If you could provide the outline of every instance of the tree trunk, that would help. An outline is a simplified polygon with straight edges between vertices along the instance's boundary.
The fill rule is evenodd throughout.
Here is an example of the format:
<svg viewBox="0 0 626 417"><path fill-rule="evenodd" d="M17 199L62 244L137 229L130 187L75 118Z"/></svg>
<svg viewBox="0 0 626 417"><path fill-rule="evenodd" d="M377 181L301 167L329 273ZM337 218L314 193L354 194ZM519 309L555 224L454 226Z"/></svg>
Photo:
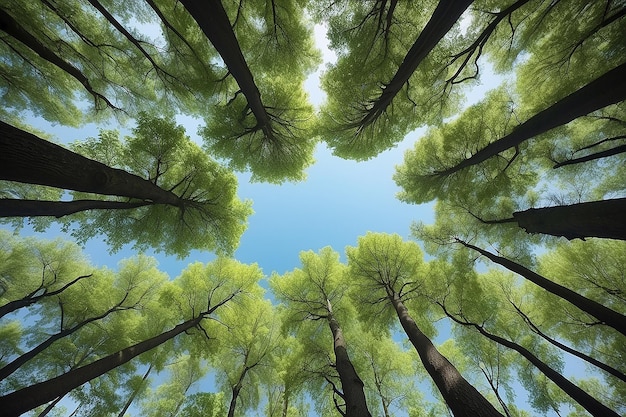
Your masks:
<svg viewBox="0 0 626 417"><path fill-rule="evenodd" d="M0 381L2 381L18 369L27 362L46 349L56 341L74 333L86 325L102 319L117 311L126 310L127 308L118 306L118 305L110 309L98 316L86 319L70 328L61 330L61 331L53 335L35 347L16 358L12 361L4 366L0 370Z"/></svg>
<svg viewBox="0 0 626 417"><path fill-rule="evenodd" d="M408 52L392 79L384 87L379 97L373 101L371 107L366 114L354 127L362 128L374 122L379 116L383 114L394 98L410 78L424 59L456 22L474 0L458 0L452 1L440 0L430 19Z"/></svg>
<svg viewBox="0 0 626 417"><path fill-rule="evenodd" d="M96 378L117 367L126 363L135 357L156 347L182 333L198 325L205 316L201 315L193 319L188 320L161 334L109 355L94 362L49 380L32 385L0 397L0 408L6 417L17 416L67 393L92 379Z"/></svg>
<svg viewBox="0 0 626 417"><path fill-rule="evenodd" d="M535 115L520 125L507 135L486 146L470 157L450 168L435 172L434 175L444 177L466 168L480 163L506 150L516 147L525 141L559 126L566 124L572 120L626 99L626 62L608 72Z"/></svg>
<svg viewBox="0 0 626 417"><path fill-rule="evenodd" d="M37 415L37 417L44 417L49 414L52 410L64 397L65 396L60 396L54 400L47 405L42 412Z"/></svg>
<svg viewBox="0 0 626 417"><path fill-rule="evenodd" d="M21 308L29 306L44 298L56 295L61 293L75 283L82 279L91 277L93 275L91 274L80 276L64 285L60 288L56 290L48 292L44 286L40 286L37 291L33 292L21 299L12 301L0 307L0 318L8 314ZM43 293L39 292L43 289Z"/></svg>
<svg viewBox="0 0 626 417"><path fill-rule="evenodd" d="M557 162L553 167L554 169L569 165L572 165L612 156L622 153L626 152L626 145L621 145L613 148L598 152L588 155L582 157L565 160L561 162ZM626 138L624 135L623 138Z"/></svg>
<svg viewBox="0 0 626 417"><path fill-rule="evenodd" d="M451 315L444 309L446 315L459 324L476 328L482 334L491 340L508 348L515 350L530 362L568 395L595 417L619 417L619 415L609 408L605 406L586 392L571 382L565 377L542 361L525 348L513 342L488 332L480 325L466 321L461 320Z"/></svg>
<svg viewBox="0 0 626 417"><path fill-rule="evenodd" d="M289 403L289 393L286 387L283 393L283 398L282 417L288 417Z"/></svg>
<svg viewBox="0 0 626 417"><path fill-rule="evenodd" d="M262 102L260 93L238 43L227 14L220 0L180 0L183 5L193 18L222 58L230 73L234 77L246 99L249 107L257 121L257 127L263 130L266 136L271 136L270 118Z"/></svg>
<svg viewBox="0 0 626 417"><path fill-rule="evenodd" d="M612 327L626 336L626 316L623 315L599 303L581 295L536 273L521 265L508 259L496 255L461 240L457 239L458 242L465 246L478 252L492 261L503 266L509 270L518 274L551 293L569 302L584 312L596 318L606 325Z"/></svg>
<svg viewBox="0 0 626 417"><path fill-rule="evenodd" d="M125 414L145 383L147 379L153 368L153 364L151 363L148 368L146 372L144 374L141 381L141 386L134 390L133 391L127 400L124 406L118 415L118 417L124 417Z"/></svg>
<svg viewBox="0 0 626 417"><path fill-rule="evenodd" d="M389 297L397 313L399 320L409 339L414 346L426 370L432 378L455 417L503 417L503 415L470 384L463 377L459 372L435 347L426 335L422 333L397 294L393 293Z"/></svg>
<svg viewBox="0 0 626 417"><path fill-rule="evenodd" d="M529 233L539 233L565 237L569 240L577 238L596 237L626 240L626 198L614 199L588 202L562 206L535 208L513 213L513 218L521 228L525 229Z"/></svg>
<svg viewBox="0 0 626 417"><path fill-rule="evenodd" d="M80 82L83 87L92 95L95 101L96 109L100 108L98 105L101 100L110 108L117 109L105 96L95 91L86 76L76 67L64 60L53 51L43 44L34 36L30 33L18 22L4 10L0 7L0 29L30 49L43 59L56 66Z"/></svg>
<svg viewBox="0 0 626 417"><path fill-rule="evenodd" d="M530 318L516 305L510 301L513 306L518 313L528 325L532 331L548 342L562 350L583 360L603 370L624 382L626 382L626 374L584 353L570 347L550 337L541 331L536 324L532 322Z"/></svg>
<svg viewBox="0 0 626 417"><path fill-rule="evenodd" d="M333 347L336 359L336 368L342 385L343 395L346 405L345 417L367 417L371 416L367 406L366 398L364 392L364 383L358 375L348 355L346 342L338 322L333 315L330 301L327 301L328 309L328 314L327 318L333 337Z"/></svg>
<svg viewBox="0 0 626 417"><path fill-rule="evenodd" d="M58 201L31 200L19 199L0 199L0 217L25 217L48 216L59 218L79 212L90 210L122 210L135 208L149 205L154 203L143 201L128 202L120 201L88 200Z"/></svg>
<svg viewBox="0 0 626 417"><path fill-rule="evenodd" d="M73 152L51 142L42 139L32 134L0 121L0 179L25 183L43 185L65 189L104 195L122 196L180 207L183 201L176 195L143 178L120 169L112 168L106 165Z"/></svg>
<svg viewBox="0 0 626 417"><path fill-rule="evenodd" d="M239 392L241 392L241 384L236 384L232 389L232 396L230 399L230 403L228 407L228 417L235 417L235 407L237 407L237 398L239 398Z"/></svg>

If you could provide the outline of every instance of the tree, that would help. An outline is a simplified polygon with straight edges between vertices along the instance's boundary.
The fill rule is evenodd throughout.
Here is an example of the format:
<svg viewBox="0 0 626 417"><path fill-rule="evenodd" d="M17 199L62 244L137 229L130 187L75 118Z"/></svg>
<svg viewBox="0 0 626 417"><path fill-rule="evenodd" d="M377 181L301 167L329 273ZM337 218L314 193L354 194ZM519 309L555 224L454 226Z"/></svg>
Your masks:
<svg viewBox="0 0 626 417"><path fill-rule="evenodd" d="M382 304L386 314L381 316L388 321L390 317L389 311L395 312L403 329L419 355L424 367L437 386L448 406L457 417L467 415L502 416L458 371L435 347L410 314L404 302L419 291L420 285L418 272L422 262L422 253L415 243L403 242L400 236L370 233L360 238L357 247L348 247L346 251L348 259L349 275L358 282L360 294L365 294L364 299L374 306Z"/></svg>
<svg viewBox="0 0 626 417"><path fill-rule="evenodd" d="M468 248L476 251L490 260L520 275L539 286L545 290L566 300L585 312L598 319L602 323L613 328L626 336L626 317L618 312L606 307L600 303L583 296L570 289L552 281L513 261L493 254L483 249L477 247L471 244L457 239L457 242Z"/></svg>
<svg viewBox="0 0 626 417"><path fill-rule="evenodd" d="M244 7L216 0L210 3L210 13L193 1L185 1L182 7L175 7L165 2L151 0L138 5L114 5L94 0L84 7L58 4L45 0L29 5L11 2L1 7L2 29L7 35L1 47L8 58L1 69L5 97L13 109L8 115L14 116L25 109L34 109L49 120L77 125L86 118L73 116L79 114L75 101L85 95L93 104L99 118L110 118L112 114L136 116L142 111L168 108L170 112L205 117L207 121L207 144L215 155L232 159L232 166L238 169L251 169L257 179L277 182L302 179L304 168L311 164L315 138L306 132L314 116L302 87L305 77L320 59L312 41L312 29L297 1L276 3L250 2ZM50 85L50 94L34 90L30 85ZM282 55L283 65L275 65L277 54ZM215 110L207 113L207 102Z"/></svg>
<svg viewBox="0 0 626 417"><path fill-rule="evenodd" d="M213 365L217 373L217 379L225 392L230 394L227 416L231 417L244 414L247 410L258 406L260 399L259 390L261 381L265 379L272 361L272 357L276 348L279 334L279 323L270 302L261 298L260 292L240 302L239 309L232 309L225 311L220 320L223 325L220 340L219 353L213 358ZM242 315L240 311L246 311L248 315Z"/></svg>
<svg viewBox="0 0 626 417"><path fill-rule="evenodd" d="M323 320L327 322L332 336L332 343L335 360L333 366L337 371L341 385L341 391L336 387L332 386L334 391L346 404L341 406L335 399L335 404L339 412L347 417L354 416L370 416L363 388L364 384L353 365L348 349L348 343L341 326L335 309L341 305L344 292L341 283L343 276L338 254L329 247L325 247L317 254L311 251L300 253L302 269L297 269L282 276L274 275L271 281L272 288L280 300L286 303L286 307L289 312L289 316L287 320L291 322L307 320Z"/></svg>
<svg viewBox="0 0 626 417"><path fill-rule="evenodd" d="M101 132L100 137L73 145L80 153L75 153L21 131L22 138L6 138L3 156L4 179L32 184L39 184L83 192L74 194L74 201L64 201L0 200L3 216L55 216L68 228L78 222L73 235L82 243L96 235L105 234L112 250L119 250L125 243L134 242L138 249L154 248L170 254L185 256L193 248L206 248L228 253L233 251L245 226L246 217L250 212L249 203L240 201L236 195L236 179L232 173L209 158L185 135L184 128L175 124L173 118L156 118L142 114L133 135L121 143L116 132ZM12 212L9 203L17 203L21 209ZM158 237L149 231L157 229L161 232ZM102 195L112 195L118 198L103 199ZM144 224L151 224L154 228L146 228ZM74 214L64 220L66 214Z"/></svg>
<svg viewBox="0 0 626 417"><path fill-rule="evenodd" d="M494 306L500 313L504 310L499 303L504 300L497 300L498 292L485 285L482 290L477 277L473 275L460 278L471 282L457 286L452 290L444 291L434 295L435 301L442 309L446 316L458 324L472 328L489 339L501 345L514 350L538 368L542 373L593 415L618 415L616 413L570 381L566 377L542 360L529 349L521 344L496 334L496 330L489 330L495 321L496 326L500 320L503 326L507 322L509 327L512 322L505 317L506 313L501 314L493 320L489 318L490 313L481 306L475 306L475 299L481 300L480 304ZM538 347L534 347L534 351L540 351ZM508 332L515 333L515 329ZM489 280L483 279L481 283Z"/></svg>
<svg viewBox="0 0 626 417"><path fill-rule="evenodd" d="M0 294L0 318L6 315L39 302L56 297L82 280L92 278L93 267L86 262L77 245L59 240L53 241L42 241L31 238L20 238L4 230L0 230L0 238L2 242L0 249L0 257L2 261L0 269L0 286L2 290Z"/></svg>
<svg viewBox="0 0 626 417"><path fill-rule="evenodd" d="M188 393L193 386L198 384L199 380L207 373L207 365L202 363L202 358L197 355L191 355L187 354L179 355L171 355L170 353L169 358L170 363L165 366L168 375L167 379L146 396L143 402L142 414L148 416L179 416L187 399Z"/></svg>
<svg viewBox="0 0 626 417"><path fill-rule="evenodd" d="M185 404L180 414L185 417L219 417L223 415L225 410L223 410L223 393L208 393L200 392L187 396L185 400Z"/></svg>
<svg viewBox="0 0 626 417"><path fill-rule="evenodd" d="M208 334L205 326L212 325L210 318L215 311L243 293L249 291L258 293L257 282L261 275L258 267L241 264L233 260L220 258L206 265L198 263L190 265L175 281L170 281L161 291L159 303L169 305L180 316L188 318L168 330L157 330L157 334L146 338L130 346L123 348L92 362L45 381L21 388L0 398L0 402L7 415L17 415L61 396L75 388L124 364L136 357L174 339L178 335L196 329L195 336L205 343ZM155 330L155 326L144 326L148 329ZM138 331L135 336L143 336ZM161 325L169 325L162 321ZM152 317L153 322L159 322Z"/></svg>
<svg viewBox="0 0 626 417"><path fill-rule="evenodd" d="M368 394L368 403L374 414L389 417L409 408L411 404L425 404L415 384L415 372L413 368L411 351L405 350L390 338L361 329L359 338L355 339L350 345L354 345L355 359L361 365L366 394ZM361 323L362 328L368 323Z"/></svg>
<svg viewBox="0 0 626 417"><path fill-rule="evenodd" d="M482 162L508 149L519 147L522 142L545 132L553 128L567 123L578 117L583 116L626 99L626 83L621 75L626 69L626 63L613 69L576 91L565 97L551 106L533 116L518 126L509 134L476 151L472 156L461 161L449 168L433 172L432 175L442 177L450 175L460 170Z"/></svg>

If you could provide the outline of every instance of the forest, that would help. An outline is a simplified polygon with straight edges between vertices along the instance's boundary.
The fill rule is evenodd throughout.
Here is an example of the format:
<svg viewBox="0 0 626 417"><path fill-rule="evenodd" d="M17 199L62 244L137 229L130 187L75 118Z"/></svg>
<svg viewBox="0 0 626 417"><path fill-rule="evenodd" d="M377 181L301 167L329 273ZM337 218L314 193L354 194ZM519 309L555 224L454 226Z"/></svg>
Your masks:
<svg viewBox="0 0 626 417"><path fill-rule="evenodd" d="M0 5L0 235L0 416L365 417L584 417L626 416L626 1L620 0L133 0L1 0ZM432 207L432 220L417 216L405 225L407 236L370 228L345 247L296 247L300 259L286 271L272 271L234 256L247 229L255 224L255 202L240 192L242 173L253 183L296 188L306 183L320 147L327 147L335 158L361 164L376 160L409 139L411 145L393 169L398 202L413 207ZM84 247L102 241L108 252L131 254L116 265L105 265ZM41 126L98 127L98 134L59 138ZM325 98L316 106L305 83L317 71ZM169 258L191 260L173 276L159 268ZM325 61L315 34L321 29L336 60ZM487 79L499 81L476 101L467 99ZM180 121L182 117L200 121L197 141ZM345 202L330 195L322 203L331 211ZM363 178L363 194L375 186Z"/></svg>

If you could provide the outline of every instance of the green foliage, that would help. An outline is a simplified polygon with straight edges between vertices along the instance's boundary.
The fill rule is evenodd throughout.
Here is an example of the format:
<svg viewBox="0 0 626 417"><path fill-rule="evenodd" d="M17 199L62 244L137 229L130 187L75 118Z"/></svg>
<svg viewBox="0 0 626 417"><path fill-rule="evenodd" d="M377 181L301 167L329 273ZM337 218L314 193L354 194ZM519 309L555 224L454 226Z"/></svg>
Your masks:
<svg viewBox="0 0 626 417"><path fill-rule="evenodd" d="M336 415L334 385L340 388L326 319L332 315L340 322L373 415L435 416L450 413L443 402L426 403L415 383L423 376L414 354L401 347L390 299L397 294L428 338L440 331L449 339L437 346L471 384L509 416L529 416L528 407L539 413L582 415L584 410L518 354L480 335L475 326L520 345L618 412L626 414L624 382L590 368L572 376L570 360L540 332L622 371L626 358L624 337L561 299L498 268L485 269L476 253L459 244L461 239L517 261L592 300L625 314L624 242L594 239L570 242L527 234L510 221L514 213L531 208L624 196L626 116L623 101L531 137L451 174L446 172L519 128L520 124L625 61L624 2L477 0L421 63L384 110L371 120L366 116L386 89L439 2L293 0L222 2L261 103L253 104L193 17L181 5L161 0L129 3L102 1L106 14L93 2L7 1L1 6L0 89L2 119L24 127L25 113L70 127L118 116L120 123L132 117L138 122L125 139L115 130L102 130L98 137L71 144L75 152L141 177L174 194L175 205L93 195L3 181L0 197L59 201L68 195L75 199L102 199L143 206L125 210L90 210L58 220L79 244L101 235L113 252L127 245L183 257L195 248L216 251L220 257L208 264L192 263L173 281L158 269L155 259L141 255L122 261L116 269L99 268L88 262L74 243L25 239L0 230L0 332L0 368L67 332L0 382L0 391L9 392L59 375L154 336L188 319L202 319L196 327L69 393L78 415L116 415L129 403L144 415L222 416L231 400L240 416L262 407L267 416L305 416L313 401L320 416ZM433 225L413 224L412 233L436 259L425 263L420 247L397 236L370 232L346 250L346 264L332 248L300 253L301 267L269 279L270 295L259 285L264 276L257 264L246 265L225 256L233 254L251 213L250 202L238 200L235 171L250 171L253 181L302 181L318 140L324 140L341 157L364 161L393 146L419 126L429 126L394 174L401 201L415 204L436 201L436 221ZM321 61L312 37L313 22L324 24L338 61L328 64L321 81L328 98L317 116L302 85ZM508 80L460 113L465 87L476 85L491 68ZM173 117L180 114L204 119L202 148L191 141ZM192 393L212 370L218 392ZM442 325L442 309L477 326ZM514 398L519 384L528 392L528 405ZM38 231L50 226L50 218L30 221ZM72 412L57 406L50 415ZM268 114L264 122L253 108Z"/></svg>
<svg viewBox="0 0 626 417"><path fill-rule="evenodd" d="M74 150L87 157L137 175L175 194L178 199L176 205L146 203L140 207L117 210L93 210L80 212L57 220L81 244L94 237L103 235L112 252L117 251L130 242L136 250L154 249L158 252L185 257L194 249L214 250L220 253L232 253L238 244L241 235L245 229L247 216L251 213L250 202L240 200L237 196L237 180L233 173L210 158L186 135L183 127L176 124L173 118L159 118L141 114L131 136L121 140L117 131L101 131L99 137L73 144ZM127 202L131 204L139 200L71 192L75 200L85 199ZM43 230L50 224L50 219L36 220L37 230Z"/></svg>
<svg viewBox="0 0 626 417"><path fill-rule="evenodd" d="M224 394L220 392L218 393L211 393L201 392L186 396L184 406L178 415L185 417L219 417L224 415L226 411L224 405Z"/></svg>
<svg viewBox="0 0 626 417"><path fill-rule="evenodd" d="M329 97L321 109L320 130L323 139L341 157L359 160L366 160L395 145L409 132L426 123L436 123L449 116L456 106L458 96L454 93L451 97L445 91L445 73L441 72L439 63L447 58L451 47L458 40L458 34L455 30L430 53L383 114L370 123L362 123L361 120L392 78L413 43L428 20L437 2L427 2L416 8L409 2L322 2L311 2L310 6L317 21L327 23L330 46L338 55L337 62L329 65L322 78L322 87Z"/></svg>

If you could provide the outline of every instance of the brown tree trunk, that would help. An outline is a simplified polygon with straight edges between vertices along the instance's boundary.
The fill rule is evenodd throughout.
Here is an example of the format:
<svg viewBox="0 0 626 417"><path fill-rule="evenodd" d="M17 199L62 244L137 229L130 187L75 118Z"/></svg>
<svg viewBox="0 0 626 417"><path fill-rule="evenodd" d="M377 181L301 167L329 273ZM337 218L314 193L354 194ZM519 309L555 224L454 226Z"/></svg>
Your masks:
<svg viewBox="0 0 626 417"><path fill-rule="evenodd" d="M569 239L592 237L626 240L626 198L614 199L588 202L569 205L529 209L524 211L513 213L513 218L521 228L525 229L529 233L539 233L565 237Z"/></svg>
<svg viewBox="0 0 626 417"><path fill-rule="evenodd" d="M17 416L67 393L92 379L98 377L115 368L126 363L135 357L156 347L180 334L197 326L205 315L201 315L180 324L168 331L102 358L94 362L49 380L32 385L0 397L0 407L4 416L9 417Z"/></svg>
<svg viewBox="0 0 626 417"><path fill-rule="evenodd" d="M230 73L236 80L241 91L247 99L248 105L257 120L257 127L263 130L266 136L271 136L270 118L262 102L260 93L238 43L227 14L220 0L181 0L181 2L193 18L222 58Z"/></svg>
<svg viewBox="0 0 626 417"><path fill-rule="evenodd" d="M47 216L59 218L79 212L90 210L126 210L149 205L154 203L143 201L128 202L118 201L90 200L56 201L32 200L20 199L0 199L0 217L26 217Z"/></svg>
<svg viewBox="0 0 626 417"><path fill-rule="evenodd" d="M521 265L506 258L495 255L485 250L458 239L457 241L466 247L475 250L492 261L518 274L551 293L569 302L584 312L594 317L602 322L602 323L615 329L626 336L626 316L623 315L599 303L581 295L536 273Z"/></svg>
<svg viewBox="0 0 626 417"><path fill-rule="evenodd" d="M346 342L338 322L333 315L330 301L327 301L328 309L328 314L327 318L333 337L333 347L335 355L336 368L340 378L344 399L346 404L345 417L367 417L371 416L367 406L366 398L364 392L364 384L358 375L348 355Z"/></svg>
<svg viewBox="0 0 626 417"><path fill-rule="evenodd" d="M466 168L480 163L506 150L516 147L525 141L559 126L566 124L572 120L626 99L626 62L606 73L542 111L538 113L520 125L507 135L486 146L470 157L447 169L435 172L434 175L444 177Z"/></svg>
<svg viewBox="0 0 626 417"><path fill-rule="evenodd" d="M366 115L354 126L362 128L374 122L379 116L383 114L394 98L410 78L424 59L456 22L474 0L458 0L452 1L440 0L430 19L410 49L393 77L384 87L379 97L373 101L371 106Z"/></svg>
<svg viewBox="0 0 626 417"><path fill-rule="evenodd" d="M394 293L389 297L397 313L399 320L409 339L414 346L426 370L432 378L455 417L504 417L501 413L496 410L493 405L480 394L439 351L435 347L425 334L423 334L396 293Z"/></svg>
<svg viewBox="0 0 626 417"><path fill-rule="evenodd" d="M149 181L120 169L112 168L106 165L73 152L51 142L42 139L32 134L0 121L0 179L25 183L43 185L65 189L97 194L122 196L180 207L183 202L177 195L161 188Z"/></svg>
<svg viewBox="0 0 626 417"><path fill-rule="evenodd" d="M597 400L586 392L571 382L561 374L553 369L534 355L524 347L513 342L488 332L480 325L459 319L448 313L444 308L445 313L455 322L465 326L473 327L489 339L508 348L515 350L530 362L568 395L591 414L595 417L619 417L619 415L609 408L602 404Z"/></svg>

